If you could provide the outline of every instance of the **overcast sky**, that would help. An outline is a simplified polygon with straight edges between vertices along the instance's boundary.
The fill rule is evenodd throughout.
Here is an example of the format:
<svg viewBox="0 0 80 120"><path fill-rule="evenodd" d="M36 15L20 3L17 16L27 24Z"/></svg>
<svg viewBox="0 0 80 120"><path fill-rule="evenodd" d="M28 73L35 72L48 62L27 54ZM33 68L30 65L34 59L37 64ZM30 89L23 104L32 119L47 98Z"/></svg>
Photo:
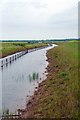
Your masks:
<svg viewBox="0 0 80 120"><path fill-rule="evenodd" d="M42 39L67 38L77 37L78 35L78 1L80 0L0 0L0 39Z"/></svg>

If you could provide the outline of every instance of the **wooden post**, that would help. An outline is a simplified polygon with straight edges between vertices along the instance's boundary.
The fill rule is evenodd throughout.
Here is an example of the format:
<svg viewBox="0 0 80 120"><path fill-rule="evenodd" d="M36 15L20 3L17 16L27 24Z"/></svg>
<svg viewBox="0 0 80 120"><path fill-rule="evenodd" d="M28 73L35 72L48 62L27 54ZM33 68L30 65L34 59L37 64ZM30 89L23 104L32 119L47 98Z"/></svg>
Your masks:
<svg viewBox="0 0 80 120"><path fill-rule="evenodd" d="M6 59L6 64L8 61L6 57Z"/></svg>
<svg viewBox="0 0 80 120"><path fill-rule="evenodd" d="M15 56L15 61L16 59L16 54Z"/></svg>

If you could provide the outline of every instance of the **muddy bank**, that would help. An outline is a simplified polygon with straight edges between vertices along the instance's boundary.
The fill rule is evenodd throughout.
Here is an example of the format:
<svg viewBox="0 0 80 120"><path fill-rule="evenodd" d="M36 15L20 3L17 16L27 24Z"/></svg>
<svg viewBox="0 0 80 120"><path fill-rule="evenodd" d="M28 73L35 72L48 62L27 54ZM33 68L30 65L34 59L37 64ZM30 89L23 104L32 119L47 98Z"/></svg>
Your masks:
<svg viewBox="0 0 80 120"><path fill-rule="evenodd" d="M22 113L21 117L26 118L78 118L78 96L78 89L79 91L78 84L78 61L78 55L77 57L78 50L78 46L77 42L70 43L70 42L68 43L64 43L60 45L59 46L52 49L47 52L47 56L49 64L47 68L48 75L46 80L45 80L41 83L39 85L38 89L31 98L27 105L26 104L26 109L22 111Z"/></svg>
<svg viewBox="0 0 80 120"><path fill-rule="evenodd" d="M48 61L49 64L48 65L46 69L47 69L47 74L48 72L47 76L47 80L46 78L45 80L40 83L39 84L38 88L35 88L35 91L33 96L31 96L31 98L26 106L26 108L22 110L18 110L21 112L21 117L24 118L40 118L38 117L42 118L43 117L42 112L41 114L38 110L36 113L35 109L36 111L38 107L39 109L39 105L40 99L41 101L44 97L46 91L46 94L47 92L46 97L49 96L50 96L50 94L46 88L45 90L46 82L48 79L48 77L49 77L52 70L51 65L51 59L49 55L48 56L48 51L46 55L47 56L47 60L45 61Z"/></svg>

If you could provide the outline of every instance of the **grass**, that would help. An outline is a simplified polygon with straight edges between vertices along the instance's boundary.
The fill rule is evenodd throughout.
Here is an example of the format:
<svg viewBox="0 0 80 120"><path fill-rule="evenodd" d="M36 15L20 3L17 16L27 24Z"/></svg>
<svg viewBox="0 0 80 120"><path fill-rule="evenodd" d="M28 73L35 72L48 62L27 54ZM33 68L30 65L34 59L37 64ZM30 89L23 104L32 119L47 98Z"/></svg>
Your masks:
<svg viewBox="0 0 80 120"><path fill-rule="evenodd" d="M33 72L33 74L29 74L29 81L31 82L33 80L38 80L39 78L39 73Z"/></svg>
<svg viewBox="0 0 80 120"><path fill-rule="evenodd" d="M27 43L23 42L25 43L21 42L5 42L1 43L0 41L0 57L4 57L8 55L10 55L17 52L22 51L26 49L37 48L38 47L45 46L48 44L39 43L41 44L33 44Z"/></svg>
<svg viewBox="0 0 80 120"><path fill-rule="evenodd" d="M39 88L37 95L34 98L33 104L32 108L33 110L30 109L28 113L29 115L30 116L38 118L74 118L78 118L80 119L79 111L80 109L78 109L79 107L79 103L80 93L79 86L80 84L78 76L78 70L80 70L80 65L78 64L80 60L80 54L77 53L79 53L80 43L74 41L72 42L66 42L59 44L59 46L54 48L50 50L49 50L47 55L49 60L48 73L49 73L48 76L47 80L44 81Z"/></svg>

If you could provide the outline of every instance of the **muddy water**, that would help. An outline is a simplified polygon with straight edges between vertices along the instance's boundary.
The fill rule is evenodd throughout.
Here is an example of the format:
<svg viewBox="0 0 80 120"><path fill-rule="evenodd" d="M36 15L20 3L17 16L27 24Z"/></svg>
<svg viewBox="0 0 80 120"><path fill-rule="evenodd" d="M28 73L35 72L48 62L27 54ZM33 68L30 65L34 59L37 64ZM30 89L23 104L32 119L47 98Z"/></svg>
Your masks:
<svg viewBox="0 0 80 120"><path fill-rule="evenodd" d="M16 60L10 64L7 65L2 68L4 69L0 68L0 97L2 93L2 110L4 111L8 109L9 109L10 113L15 113L18 108L22 109L23 107L24 109L26 104L30 98L31 95L33 95L35 88L36 87L37 87L40 82L46 78L46 74L45 73L46 69L45 68L47 67L48 63L46 60L47 58L46 59L46 54L47 50L52 49L50 48L55 47L55 45L53 45L53 46L45 48L45 49L38 50L34 52L29 53ZM1 98L0 100L0 110L1 108ZM1 88L2 86L2 90L1 92Z"/></svg>

